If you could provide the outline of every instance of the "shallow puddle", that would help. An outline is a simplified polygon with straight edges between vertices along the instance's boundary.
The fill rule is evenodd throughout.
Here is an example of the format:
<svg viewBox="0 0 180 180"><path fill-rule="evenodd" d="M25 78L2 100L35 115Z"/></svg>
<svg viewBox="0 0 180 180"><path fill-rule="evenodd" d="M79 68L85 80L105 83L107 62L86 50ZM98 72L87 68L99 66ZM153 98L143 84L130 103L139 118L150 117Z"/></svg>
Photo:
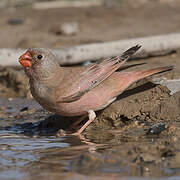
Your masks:
<svg viewBox="0 0 180 180"><path fill-rule="evenodd" d="M55 123L54 127L51 123L50 127L42 125L46 118L51 114L41 109L41 107L33 101L31 101L24 99L0 99L0 175L0 179L5 180L18 179L29 179L46 178L46 180L59 179L129 179L127 180L136 179L170 179L168 180L180 179L180 143L179 139L173 139L170 137L156 136L144 137L140 138L135 135L129 134L129 136L123 134L118 136L112 135L106 136L104 135L110 133L103 131L99 144L97 139L89 138L87 137L95 137L89 135L80 137L72 136L67 136L56 138L55 134L58 129ZM114 130L114 132L116 135L121 132ZM114 137L115 141L111 141Z"/></svg>

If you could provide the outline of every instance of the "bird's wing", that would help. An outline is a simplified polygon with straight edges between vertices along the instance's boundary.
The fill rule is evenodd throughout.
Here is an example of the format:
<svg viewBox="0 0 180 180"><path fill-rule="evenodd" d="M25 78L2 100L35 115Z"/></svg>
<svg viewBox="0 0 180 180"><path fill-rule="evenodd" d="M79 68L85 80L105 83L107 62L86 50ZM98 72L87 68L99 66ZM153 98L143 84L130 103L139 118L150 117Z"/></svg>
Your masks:
<svg viewBox="0 0 180 180"><path fill-rule="evenodd" d="M61 102L67 103L75 101L79 99L87 92L93 88L97 86L115 72L122 64L126 62L126 60L136 52L141 46L137 45L135 46L130 48L122 54L123 55L113 57L106 59L100 63L95 63L89 66L86 70L81 73L80 74L76 80L72 84L71 88L73 89L70 94L70 95L63 97L62 96L57 99L57 102L63 103Z"/></svg>

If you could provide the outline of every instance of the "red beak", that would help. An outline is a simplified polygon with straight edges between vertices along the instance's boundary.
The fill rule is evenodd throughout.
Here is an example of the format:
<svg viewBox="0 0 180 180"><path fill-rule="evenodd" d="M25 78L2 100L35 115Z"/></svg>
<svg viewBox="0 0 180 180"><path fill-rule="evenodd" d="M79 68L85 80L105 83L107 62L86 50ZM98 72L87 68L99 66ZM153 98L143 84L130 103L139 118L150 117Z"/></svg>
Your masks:
<svg viewBox="0 0 180 180"><path fill-rule="evenodd" d="M30 53L28 52L30 51L26 51L26 53L24 53L24 54L20 56L19 60L20 64L24 67L31 67L32 66L32 62L31 64L32 57Z"/></svg>

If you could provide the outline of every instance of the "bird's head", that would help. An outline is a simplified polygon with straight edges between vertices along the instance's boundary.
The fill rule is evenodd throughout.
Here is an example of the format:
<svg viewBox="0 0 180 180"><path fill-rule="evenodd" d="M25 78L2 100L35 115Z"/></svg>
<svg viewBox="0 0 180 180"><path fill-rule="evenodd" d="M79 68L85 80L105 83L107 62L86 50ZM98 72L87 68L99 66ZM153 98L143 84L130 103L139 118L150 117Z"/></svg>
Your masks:
<svg viewBox="0 0 180 180"><path fill-rule="evenodd" d="M25 72L30 79L38 79L40 80L47 79L59 69L59 65L56 59L56 56L50 51L46 49L38 48L31 48L33 49L28 49L25 53L20 56L19 61L22 66L23 66Z"/></svg>

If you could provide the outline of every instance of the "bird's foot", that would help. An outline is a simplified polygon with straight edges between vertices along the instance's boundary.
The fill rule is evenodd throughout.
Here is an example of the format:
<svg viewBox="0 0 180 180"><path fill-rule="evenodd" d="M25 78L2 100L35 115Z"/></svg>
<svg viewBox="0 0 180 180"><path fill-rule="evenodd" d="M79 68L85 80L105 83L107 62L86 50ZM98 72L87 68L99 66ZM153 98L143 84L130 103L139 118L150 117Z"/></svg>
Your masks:
<svg viewBox="0 0 180 180"><path fill-rule="evenodd" d="M77 131L77 132L70 131L66 131L61 129L56 133L56 137L58 138L64 136L76 136L80 139L84 141L85 138L84 135L83 135Z"/></svg>
<svg viewBox="0 0 180 180"><path fill-rule="evenodd" d="M69 131L65 131L61 129L57 132L56 137L60 137L68 135L81 136L81 134L94 119L95 119L96 115L94 111L93 110L89 110L88 113L89 119L77 132L73 132L72 130L75 125L77 126L77 122L74 123L69 129ZM83 116L80 118L81 121L78 120L79 124L86 116L87 115Z"/></svg>
<svg viewBox="0 0 180 180"><path fill-rule="evenodd" d="M73 135L77 136L81 134L80 133L79 134L77 130L77 132L69 131L70 130L66 131L62 129L61 129L57 131L59 132L56 133L56 137L60 137L68 135Z"/></svg>
<svg viewBox="0 0 180 180"><path fill-rule="evenodd" d="M58 130L58 132L56 133L56 137L60 137L65 136L68 134L67 131L66 131L62 129Z"/></svg>
<svg viewBox="0 0 180 180"><path fill-rule="evenodd" d="M79 133L79 130L75 132L70 130L64 131L66 130L61 129L57 131L59 132L56 133L56 137L60 137L69 135L76 136L81 136L82 135L80 131Z"/></svg>

